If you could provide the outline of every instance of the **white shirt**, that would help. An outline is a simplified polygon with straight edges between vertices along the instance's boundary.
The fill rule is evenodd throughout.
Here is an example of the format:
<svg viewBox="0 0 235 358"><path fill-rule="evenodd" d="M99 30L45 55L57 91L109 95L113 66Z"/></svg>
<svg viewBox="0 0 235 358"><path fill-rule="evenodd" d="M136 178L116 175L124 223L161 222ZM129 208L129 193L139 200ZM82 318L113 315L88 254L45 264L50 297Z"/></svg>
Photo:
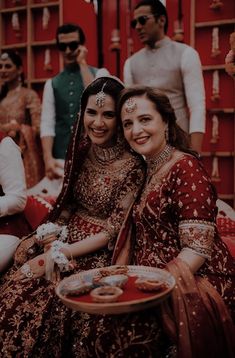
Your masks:
<svg viewBox="0 0 235 358"><path fill-rule="evenodd" d="M0 197L0 216L11 215L23 211L25 207L27 198L26 189L25 175L23 162L21 157L21 153L20 149L10 137L6 137L1 140L0 146L0 184L5 195Z"/></svg>
<svg viewBox="0 0 235 358"><path fill-rule="evenodd" d="M55 135L56 112L55 107L55 101L53 89L52 84L52 79L48 79L45 84L43 93L42 108L41 118L40 131L40 136L43 137L47 136L54 137ZM107 69L103 68L100 68L96 73L95 79L96 78L106 76L110 76L110 75Z"/></svg>
<svg viewBox="0 0 235 358"><path fill-rule="evenodd" d="M156 87L167 95L171 101L172 94L178 85L178 83L174 83L170 78L175 78L171 71L175 71L175 60L174 56L169 55L169 45L173 42L166 36L164 39L156 43L157 48L152 50L147 48L142 49L133 55L131 58L127 59L124 65L124 82L127 86L135 84L146 85ZM205 92L200 59L198 53L191 47L186 45L180 58L180 68L183 86L182 98L185 97L190 117L188 128L187 131L182 124L182 128L190 133L197 132L205 133ZM138 83L134 80L131 67L131 59L135 56L141 56L140 59L143 58L143 65L145 68L138 69L134 68L133 71L140 71L139 76L140 78L142 73L142 79ZM174 110L180 125L180 119L184 116L180 109L175 109L175 103L171 102ZM176 49L181 45L174 42ZM164 61L167 57L168 61Z"/></svg>

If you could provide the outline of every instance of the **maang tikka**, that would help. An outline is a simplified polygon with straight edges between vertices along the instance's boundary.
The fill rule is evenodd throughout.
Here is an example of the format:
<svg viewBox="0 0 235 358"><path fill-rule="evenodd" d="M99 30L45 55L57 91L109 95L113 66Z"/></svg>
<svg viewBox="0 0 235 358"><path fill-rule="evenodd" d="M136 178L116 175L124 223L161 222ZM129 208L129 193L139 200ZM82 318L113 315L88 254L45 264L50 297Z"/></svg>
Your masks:
<svg viewBox="0 0 235 358"><path fill-rule="evenodd" d="M5 52L1 54L0 59L3 60L7 60L9 57L8 53Z"/></svg>
<svg viewBox="0 0 235 358"><path fill-rule="evenodd" d="M125 103L125 110L127 113L131 113L137 108L137 104L134 100L134 99L130 97L130 99L129 97Z"/></svg>
<svg viewBox="0 0 235 358"><path fill-rule="evenodd" d="M97 106L101 108L102 107L103 107L105 103L106 95L103 90L104 90L104 88L107 83L108 82L105 82L102 87L101 91L96 94L96 100L95 102Z"/></svg>

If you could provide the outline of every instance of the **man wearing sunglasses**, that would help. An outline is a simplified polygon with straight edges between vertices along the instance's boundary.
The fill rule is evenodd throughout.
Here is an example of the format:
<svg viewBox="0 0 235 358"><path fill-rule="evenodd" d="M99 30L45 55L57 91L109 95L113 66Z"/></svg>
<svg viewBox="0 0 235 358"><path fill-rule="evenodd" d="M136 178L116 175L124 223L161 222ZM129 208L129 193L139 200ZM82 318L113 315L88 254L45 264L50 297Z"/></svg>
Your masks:
<svg viewBox="0 0 235 358"><path fill-rule="evenodd" d="M85 46L85 36L83 30L79 26L72 24L65 24L57 28L56 39L57 47L62 56L64 65L64 70L53 78L46 81L43 95L41 125L41 138L45 167L46 176L50 179L58 179L63 177L63 167L66 150L70 139L71 129L79 111L80 102L80 98L85 87L96 77L109 74L106 69L99 69L92 67L87 64L87 49Z"/></svg>
<svg viewBox="0 0 235 358"><path fill-rule="evenodd" d="M124 82L128 85L138 84L151 86L163 91L168 96L173 107L177 118L177 122L184 130L190 134L191 143L191 147L200 153L201 152L203 136L205 131L205 92L200 59L198 53L191 47L185 44L173 41L166 35L168 26L168 15L165 7L160 0L141 0L135 7L131 26L136 32L140 40L144 47L125 61L124 68Z"/></svg>

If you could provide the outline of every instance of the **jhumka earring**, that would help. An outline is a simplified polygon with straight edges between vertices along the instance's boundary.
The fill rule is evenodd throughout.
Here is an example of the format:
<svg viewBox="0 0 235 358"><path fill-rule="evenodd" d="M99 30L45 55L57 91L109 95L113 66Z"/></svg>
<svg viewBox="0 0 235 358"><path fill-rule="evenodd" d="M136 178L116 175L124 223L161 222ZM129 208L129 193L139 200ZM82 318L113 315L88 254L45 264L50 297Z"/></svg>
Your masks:
<svg viewBox="0 0 235 358"><path fill-rule="evenodd" d="M105 102L106 95L103 90L104 90L104 88L107 83L108 82L105 82L102 87L101 91L96 94L96 102L95 102L97 106L101 108L102 107L104 106Z"/></svg>
<svg viewBox="0 0 235 358"><path fill-rule="evenodd" d="M169 143L169 130L168 125L165 130L165 135L166 143Z"/></svg>
<svg viewBox="0 0 235 358"><path fill-rule="evenodd" d="M127 113L131 113L137 108L137 104L134 100L134 99L130 97L131 98L128 98L125 104L125 110Z"/></svg>

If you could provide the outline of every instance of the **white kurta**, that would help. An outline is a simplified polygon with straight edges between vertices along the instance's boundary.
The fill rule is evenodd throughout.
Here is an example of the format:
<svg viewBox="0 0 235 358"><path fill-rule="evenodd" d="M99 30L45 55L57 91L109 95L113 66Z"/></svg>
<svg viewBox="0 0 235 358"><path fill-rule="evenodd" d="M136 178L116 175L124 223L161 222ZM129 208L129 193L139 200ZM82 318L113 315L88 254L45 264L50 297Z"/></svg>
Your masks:
<svg viewBox="0 0 235 358"><path fill-rule="evenodd" d="M164 92L168 97L175 111L177 122L184 130L190 133L197 132L205 133L205 91L200 59L196 50L189 46L172 40L167 36L162 40L157 42L154 49L146 47L140 50L127 59L124 65L124 81L126 85L130 85L135 84L152 86Z"/></svg>
<svg viewBox="0 0 235 358"><path fill-rule="evenodd" d="M25 175L23 163L20 149L10 137L6 137L1 140L0 146L0 184L5 195L0 197L0 217L17 213L23 211L25 207L27 198L26 189Z"/></svg>

